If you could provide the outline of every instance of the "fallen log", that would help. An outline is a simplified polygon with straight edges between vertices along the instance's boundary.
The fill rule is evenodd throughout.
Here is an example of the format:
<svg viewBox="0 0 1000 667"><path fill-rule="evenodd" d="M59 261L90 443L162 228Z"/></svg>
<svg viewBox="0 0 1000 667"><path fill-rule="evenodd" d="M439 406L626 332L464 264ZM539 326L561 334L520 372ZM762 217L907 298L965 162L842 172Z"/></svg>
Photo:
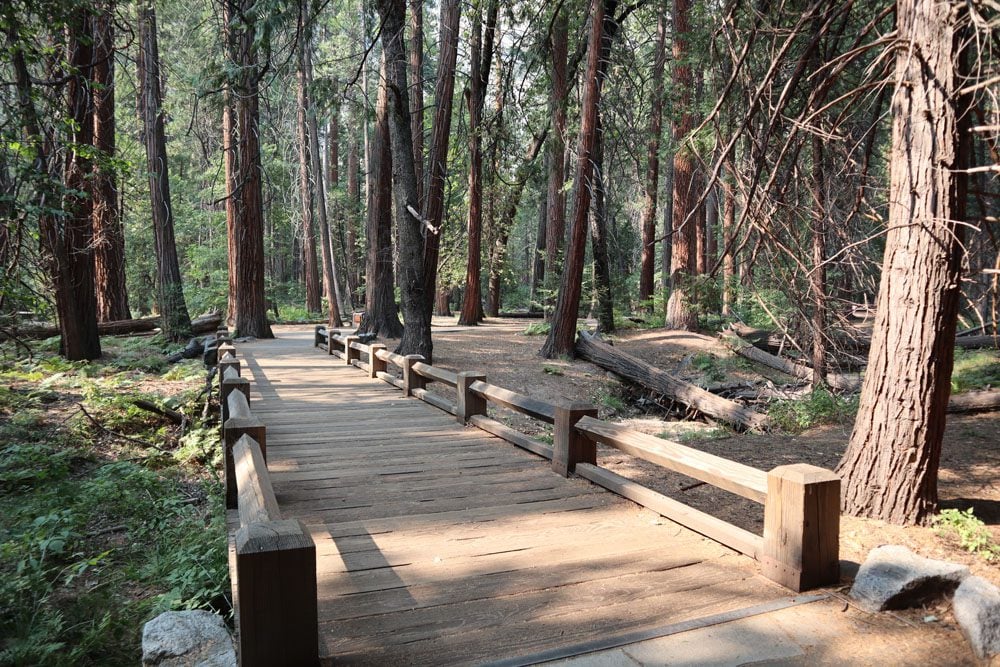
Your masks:
<svg viewBox="0 0 1000 667"><path fill-rule="evenodd" d="M160 326L160 316L98 323L98 332L100 336L112 336L129 335L153 331ZM39 339L60 336L59 326L48 325L44 326L35 325L17 329L15 335L21 339ZM197 334L214 333L221 323L221 316L217 313L208 313L192 320L192 333ZM0 332L0 340L7 339L7 335Z"/></svg>
<svg viewBox="0 0 1000 667"><path fill-rule="evenodd" d="M789 375L802 379L811 381L813 376L812 368L771 354L760 349L730 331L719 336L738 355ZM861 385L860 377L833 373L828 373L825 379L826 383L832 388L846 391L857 391Z"/></svg>
<svg viewBox="0 0 1000 667"><path fill-rule="evenodd" d="M742 428L760 431L767 429L768 417L737 403L713 394L692 384L683 381L637 358L616 350L597 337L581 330L576 341L576 351L579 356L630 381L634 382L710 416Z"/></svg>
<svg viewBox="0 0 1000 667"><path fill-rule="evenodd" d="M971 391L951 396L948 406L948 413L968 413L1000 410L1000 390L982 390L978 391Z"/></svg>

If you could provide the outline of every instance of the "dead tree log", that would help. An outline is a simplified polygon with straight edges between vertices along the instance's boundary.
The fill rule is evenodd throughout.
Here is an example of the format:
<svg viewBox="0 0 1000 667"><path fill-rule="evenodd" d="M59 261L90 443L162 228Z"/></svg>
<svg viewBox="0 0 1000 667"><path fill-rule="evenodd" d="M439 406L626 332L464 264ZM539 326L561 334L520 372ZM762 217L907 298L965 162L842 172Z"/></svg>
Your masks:
<svg viewBox="0 0 1000 667"><path fill-rule="evenodd" d="M681 402L702 413L742 428L761 431L767 428L769 418L745 406L713 394L699 387L681 380L639 359L614 349L596 336L580 331L576 343L576 352L580 357L635 383L639 384L674 400Z"/></svg>
<svg viewBox="0 0 1000 667"><path fill-rule="evenodd" d="M806 380L811 380L813 375L812 368L771 354L755 346L732 332L721 336L724 342L738 355L789 375ZM861 387L860 377L834 373L828 373L825 378L826 383L832 388L846 391L856 391Z"/></svg>
<svg viewBox="0 0 1000 667"><path fill-rule="evenodd" d="M1000 410L1000 390L982 390L980 391L973 391L951 396L948 406L948 413L962 413L983 412Z"/></svg>
<svg viewBox="0 0 1000 667"><path fill-rule="evenodd" d="M98 325L98 332L100 336L111 336L128 335L151 332L161 326L160 316L153 317L105 322ZM61 335L58 326L30 326L17 329L16 335L19 339L40 339ZM203 334L215 332L221 323L221 316L217 313L210 313L191 320L193 334ZM0 332L0 340L6 339L6 335Z"/></svg>

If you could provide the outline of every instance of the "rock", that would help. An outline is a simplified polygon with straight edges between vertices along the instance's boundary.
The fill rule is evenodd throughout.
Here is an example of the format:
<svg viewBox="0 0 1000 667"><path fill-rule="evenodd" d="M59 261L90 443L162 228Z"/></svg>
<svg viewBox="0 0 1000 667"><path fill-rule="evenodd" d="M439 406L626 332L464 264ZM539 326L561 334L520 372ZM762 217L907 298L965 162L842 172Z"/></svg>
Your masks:
<svg viewBox="0 0 1000 667"><path fill-rule="evenodd" d="M968 567L943 561L928 559L915 554L905 547L893 545L885 545L872 550L859 570L850 593L867 611L882 611L890 609L902 609L945 596L951 593L969 573Z"/></svg>
<svg viewBox="0 0 1000 667"><path fill-rule="evenodd" d="M235 667L237 663L232 638L221 617L216 614L202 610L166 612L146 623L143 629L142 646L143 652L142 663L144 667Z"/></svg>
<svg viewBox="0 0 1000 667"><path fill-rule="evenodd" d="M977 656L983 659L989 659L1000 655L1000 589L981 577L971 576L963 580L955 592L953 607L955 617Z"/></svg>

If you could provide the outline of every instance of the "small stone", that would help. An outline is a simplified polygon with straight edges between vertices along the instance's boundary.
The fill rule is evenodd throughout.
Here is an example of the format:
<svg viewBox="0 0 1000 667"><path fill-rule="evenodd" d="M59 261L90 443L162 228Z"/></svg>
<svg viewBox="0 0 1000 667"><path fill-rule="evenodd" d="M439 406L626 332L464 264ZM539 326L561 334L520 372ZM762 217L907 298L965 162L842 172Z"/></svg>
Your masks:
<svg viewBox="0 0 1000 667"><path fill-rule="evenodd" d="M202 610L165 612L144 625L142 640L143 657L142 661L143 667L236 667L237 663L232 638L222 618L216 614Z"/></svg>
<svg viewBox="0 0 1000 667"><path fill-rule="evenodd" d="M850 594L865 609L871 612L907 608L949 595L970 572L966 566L925 558L917 555L905 547L894 545L885 545L872 550L859 570Z"/></svg>
<svg viewBox="0 0 1000 667"><path fill-rule="evenodd" d="M956 590L953 602L954 615L977 656L983 659L989 659L1000 655L1000 589L983 578L976 576L970 576L964 580Z"/></svg>

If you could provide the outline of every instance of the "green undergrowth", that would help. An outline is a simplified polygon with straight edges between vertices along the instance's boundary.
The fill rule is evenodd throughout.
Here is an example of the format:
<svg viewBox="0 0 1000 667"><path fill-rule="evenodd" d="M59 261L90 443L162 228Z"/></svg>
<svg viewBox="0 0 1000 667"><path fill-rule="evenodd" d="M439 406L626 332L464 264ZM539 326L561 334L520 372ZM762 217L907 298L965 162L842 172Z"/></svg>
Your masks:
<svg viewBox="0 0 1000 667"><path fill-rule="evenodd" d="M225 515L218 472L220 460L217 431L200 420L204 371L196 361L170 366L135 361L162 352L148 347L149 337L142 346L130 338L104 345L107 355L101 362L71 363L52 356L5 360L0 368L0 537L0 665L133 665L139 662L141 624L163 610L205 607L229 615ZM191 419L184 429L133 404L139 398L179 411Z"/></svg>
<svg viewBox="0 0 1000 667"><path fill-rule="evenodd" d="M849 396L841 396L820 388L812 391L801 399L779 400L770 404L768 414L773 425L786 432L797 433L816 426L831 424L848 424L854 421L859 403L857 395Z"/></svg>
<svg viewBox="0 0 1000 667"><path fill-rule="evenodd" d="M993 350L967 350L959 348L955 350L954 366L951 381L951 387L953 394L973 390L1000 387L1000 352Z"/></svg>
<svg viewBox="0 0 1000 667"><path fill-rule="evenodd" d="M960 548L968 552L981 557L990 562L1000 561L1000 544L994 540L991 533L982 520L974 516L973 509L969 508L964 512L957 509L943 509L938 516L934 518L933 525L936 533L940 536L957 541Z"/></svg>

